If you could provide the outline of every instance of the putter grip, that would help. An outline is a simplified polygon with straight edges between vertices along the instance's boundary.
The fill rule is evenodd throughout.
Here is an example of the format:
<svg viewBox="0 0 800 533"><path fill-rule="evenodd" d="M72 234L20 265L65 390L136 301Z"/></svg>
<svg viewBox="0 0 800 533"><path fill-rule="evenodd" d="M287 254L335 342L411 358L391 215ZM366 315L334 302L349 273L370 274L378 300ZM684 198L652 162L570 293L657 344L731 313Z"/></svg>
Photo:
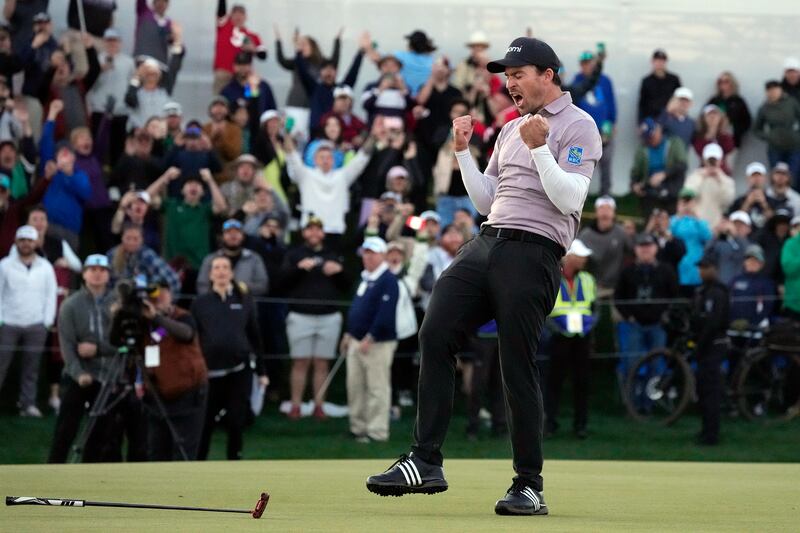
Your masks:
<svg viewBox="0 0 800 533"><path fill-rule="evenodd" d="M6 496L6 506L19 505L33 505L60 506L84 507L84 500L55 499L31 497L24 497Z"/></svg>

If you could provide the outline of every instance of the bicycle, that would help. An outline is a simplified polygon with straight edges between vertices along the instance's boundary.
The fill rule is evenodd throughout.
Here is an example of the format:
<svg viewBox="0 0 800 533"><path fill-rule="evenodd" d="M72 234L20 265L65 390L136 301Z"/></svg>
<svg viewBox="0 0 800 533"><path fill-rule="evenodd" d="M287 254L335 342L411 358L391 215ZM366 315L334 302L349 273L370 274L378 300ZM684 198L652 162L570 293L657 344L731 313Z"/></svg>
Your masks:
<svg viewBox="0 0 800 533"><path fill-rule="evenodd" d="M730 360L723 361L723 373L731 377L723 400L748 420L769 423L788 421L800 413L800 326L790 322L788 326L776 325L767 330L755 328L748 331L754 343L746 348L743 356L733 369ZM640 359L629 369L623 389L623 400L629 415L636 421L670 425L680 418L692 400L696 398L693 366L695 362L695 345L691 338L690 327L686 313L679 309L670 309L665 322L674 339L668 348L654 349Z"/></svg>

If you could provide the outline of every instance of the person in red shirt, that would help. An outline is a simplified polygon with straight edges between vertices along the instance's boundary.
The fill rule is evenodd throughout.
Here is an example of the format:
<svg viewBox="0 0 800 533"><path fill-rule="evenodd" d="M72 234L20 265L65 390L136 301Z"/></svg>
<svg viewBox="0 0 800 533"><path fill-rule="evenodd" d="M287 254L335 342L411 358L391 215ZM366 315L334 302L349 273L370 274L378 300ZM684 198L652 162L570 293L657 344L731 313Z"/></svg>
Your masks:
<svg viewBox="0 0 800 533"><path fill-rule="evenodd" d="M334 103L331 111L323 115L320 121L320 127L326 124L329 117L335 115L340 119L343 127L342 136L342 141L356 148L360 147L366 132L366 125L357 116L352 113L353 103L353 91L349 86L343 85L334 89Z"/></svg>
<svg viewBox="0 0 800 533"><path fill-rule="evenodd" d="M267 56L266 48L262 44L259 35L245 28L247 16L245 7L240 4L234 4L228 14L226 0L219 0L217 12L217 35L214 65L214 94L219 94L221 90L232 79L234 71L234 59L237 53L242 51L251 53L260 59L265 60Z"/></svg>

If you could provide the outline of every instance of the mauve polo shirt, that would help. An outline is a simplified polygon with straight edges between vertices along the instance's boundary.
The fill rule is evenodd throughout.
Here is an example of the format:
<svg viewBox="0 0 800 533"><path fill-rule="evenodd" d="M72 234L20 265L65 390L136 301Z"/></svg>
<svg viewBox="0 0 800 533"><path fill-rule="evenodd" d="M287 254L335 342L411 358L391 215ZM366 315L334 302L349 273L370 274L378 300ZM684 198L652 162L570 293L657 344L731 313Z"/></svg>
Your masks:
<svg viewBox="0 0 800 533"><path fill-rule="evenodd" d="M569 248L576 234L580 219L580 210L564 216L551 201L544 190L530 150L521 139L518 129L525 117L521 117L506 124L501 130L485 174L497 177L497 185L487 222L492 227L520 229L546 237L561 245L565 250ZM565 92L557 99L544 107L540 114L547 119L550 127L547 145L561 168L569 173L577 173L591 179L595 166L602 154L602 144L598 129L590 115L572 104L571 96Z"/></svg>

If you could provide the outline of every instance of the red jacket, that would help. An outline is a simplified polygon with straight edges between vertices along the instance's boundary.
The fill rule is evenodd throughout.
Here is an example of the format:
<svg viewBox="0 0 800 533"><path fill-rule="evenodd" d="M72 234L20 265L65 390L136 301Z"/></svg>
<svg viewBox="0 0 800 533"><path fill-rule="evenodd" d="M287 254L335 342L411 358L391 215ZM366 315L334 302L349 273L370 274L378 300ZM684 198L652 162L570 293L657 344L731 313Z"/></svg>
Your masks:
<svg viewBox="0 0 800 533"><path fill-rule="evenodd" d="M344 142L351 143L353 139L365 131L366 125L359 119L355 115L351 114L346 121L343 116L338 116L343 127L342 135L342 139ZM335 115L334 111L329 111L321 117L319 125L320 129L322 128L328 118Z"/></svg>

